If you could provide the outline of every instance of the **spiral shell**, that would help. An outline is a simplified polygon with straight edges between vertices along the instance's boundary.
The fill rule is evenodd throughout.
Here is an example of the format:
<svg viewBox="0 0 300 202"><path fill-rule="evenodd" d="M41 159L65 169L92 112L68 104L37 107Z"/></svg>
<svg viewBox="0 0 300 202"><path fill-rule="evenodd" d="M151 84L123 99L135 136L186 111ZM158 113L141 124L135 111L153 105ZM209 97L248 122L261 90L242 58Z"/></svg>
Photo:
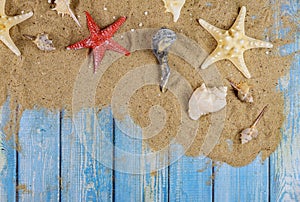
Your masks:
<svg viewBox="0 0 300 202"><path fill-rule="evenodd" d="M71 2L70 1L72 0L55 0L54 3L56 4L55 8L51 9L54 10L56 10L58 14L62 14L63 17L66 14L70 16L76 23L79 26L81 26L78 20L73 12L70 7Z"/></svg>

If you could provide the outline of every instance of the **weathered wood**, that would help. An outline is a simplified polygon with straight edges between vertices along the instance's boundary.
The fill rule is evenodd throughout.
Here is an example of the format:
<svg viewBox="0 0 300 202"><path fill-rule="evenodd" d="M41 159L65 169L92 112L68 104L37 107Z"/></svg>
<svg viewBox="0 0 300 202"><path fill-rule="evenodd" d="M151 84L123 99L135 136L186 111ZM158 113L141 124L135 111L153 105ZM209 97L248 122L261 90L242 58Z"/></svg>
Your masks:
<svg viewBox="0 0 300 202"><path fill-rule="evenodd" d="M0 109L0 201L7 201L11 202L15 201L16 195L16 157L15 144L15 140L14 136L8 140L7 139L5 134L4 133L4 128L8 122L9 121L10 113L16 113L15 111L11 111L9 107L9 101L7 101Z"/></svg>
<svg viewBox="0 0 300 202"><path fill-rule="evenodd" d="M271 189L270 198L271 201L300 201L300 169L299 165L300 159L300 107L299 103L300 97L300 56L299 52L300 48L299 30L300 26L300 22L299 13L300 5L299 1L289 0L281 2L281 8L278 9L275 16L276 28L275 32L276 38L283 39L289 39L296 42L281 47L280 50L281 55L287 55L294 54L294 61L288 74L284 77L280 79L279 84L280 91L283 91L285 102L285 112L286 118L284 126L282 130L283 136L280 146L271 157L270 178ZM289 27L283 27L281 21L282 15L289 17L290 20L297 24L298 32L288 38L290 29Z"/></svg>
<svg viewBox="0 0 300 202"><path fill-rule="evenodd" d="M114 131L114 179L115 187L114 193L114 197L115 201L122 201L126 202L142 201L143 197L143 175L136 172L142 169L142 159L133 157L134 154L142 154L142 143L141 139L135 139L128 136L128 135L136 135L141 134L141 130L138 126L130 128L127 128L127 134L121 131L118 126L125 123L121 121L115 120ZM122 152L125 151L125 153Z"/></svg>
<svg viewBox="0 0 300 202"><path fill-rule="evenodd" d="M266 161L262 163L259 155L250 165L244 167L238 168L234 168L226 164L222 164L219 168L217 167L214 168L215 173L214 188L214 197L215 201L268 201L269 193L269 163L270 162Z"/></svg>
<svg viewBox="0 0 300 202"><path fill-rule="evenodd" d="M114 200L119 201L168 201L168 166L164 167L163 165L168 165L168 156L156 156L153 158L149 158L149 154L152 152L145 142L143 142L141 138L142 134L141 128L135 125L129 124L131 122L127 120L120 121L115 120L115 129L114 166L115 170L114 174L115 190ZM123 131L119 128L123 128L126 127L126 131ZM163 169L158 170L158 166Z"/></svg>
<svg viewBox="0 0 300 202"><path fill-rule="evenodd" d="M212 201L212 166L211 162L208 158L198 157L199 158L191 157L184 156L176 162L170 166L170 188L169 193L170 201L186 202L191 201L203 201L208 202Z"/></svg>
<svg viewBox="0 0 300 202"><path fill-rule="evenodd" d="M18 179L17 196L20 201L55 201L59 200L59 170L60 154L59 156L60 147L59 128L60 130L59 112L46 112L46 110L26 110L23 114L20 124L19 136L20 150L18 153Z"/></svg>
<svg viewBox="0 0 300 202"><path fill-rule="evenodd" d="M284 92L285 102L285 112L287 116L286 119L283 130L283 137L281 143L279 147L276 151L271 157L271 176L270 180L271 186L271 201L300 201L300 168L299 164L300 160L300 151L299 147L300 143L300 108L299 104L300 96L300 92L299 88L300 84L300 59L299 54L295 57L295 61L289 74L287 78L283 78L280 82L280 89ZM299 45L299 38L298 43Z"/></svg>
<svg viewBox="0 0 300 202"><path fill-rule="evenodd" d="M113 151L111 147L105 143L104 139L111 142L113 137L112 117L110 109L104 109L98 114L96 109L85 109L74 116L73 123L70 118L65 117L62 121L62 148L61 153L62 157L61 168L61 186L62 201L112 201L113 195L113 188L112 167Z"/></svg>

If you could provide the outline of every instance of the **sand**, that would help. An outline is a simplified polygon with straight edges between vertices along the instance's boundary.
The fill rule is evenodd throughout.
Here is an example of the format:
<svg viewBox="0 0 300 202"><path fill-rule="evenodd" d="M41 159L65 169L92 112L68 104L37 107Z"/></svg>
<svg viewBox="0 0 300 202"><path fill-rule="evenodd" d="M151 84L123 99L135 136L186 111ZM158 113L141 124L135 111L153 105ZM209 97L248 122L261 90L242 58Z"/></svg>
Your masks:
<svg viewBox="0 0 300 202"><path fill-rule="evenodd" d="M117 33L121 34L132 29L167 27L190 38L200 45L208 54L214 49L217 43L212 36L199 25L197 19L201 18L222 29L228 29L233 24L241 6L246 6L247 12L245 23L246 34L251 37L263 40L269 39L274 45L274 49L253 49L245 52L245 61L253 77L247 80L253 87L254 104L243 103L237 99L226 78L230 78L237 82L246 80L229 61L219 61L216 65L222 76L224 85L228 86L228 91L225 126L218 143L208 157L216 161L225 162L233 166L243 166L248 164L261 152L264 159L274 152L280 141L281 137L280 129L284 121L282 93L277 90L278 79L286 73L291 63L291 56L281 57L278 52L278 47L288 42L278 39L272 32L274 24L274 12L269 1L206 1L202 0L198 1L187 0L183 8L178 22L174 23L172 15L166 12L162 0L150 1L138 0L116 1L105 0L99 1L86 0L82 1L73 1L71 6L81 23L81 28L68 16L62 17L50 9L54 6L45 1L35 1L7 0L6 7L6 13L11 16L30 11L34 11L34 16L28 20L12 28L10 32L13 40L22 53L21 57L16 56L0 42L0 104L3 104L9 94L12 103L17 103L18 108L22 110L38 107L54 110L65 109L72 112L72 96L74 84L81 66L89 51L85 49L74 51L67 51L65 47L88 36L88 31L85 20L84 11L89 11L96 22L102 27L108 26L121 16L125 15L129 18ZM170 91L161 95L158 84L145 86L134 93L130 100L130 113L134 121L141 126L147 126L149 122L148 112L151 106L159 104L167 111L167 121L164 129L158 135L146 141L155 152L170 142L180 124L180 106ZM112 93L116 83L129 71L144 64L156 64L156 59L150 50L133 52L130 57L123 57L109 67L102 77L97 89L96 105L99 109L110 105ZM190 67L191 65L171 53L169 60L171 69L178 72L187 79L194 90L204 81L197 73L198 70ZM269 109L257 127L260 133L257 139L241 146L239 139L239 132L245 128L250 126L265 104L269 104ZM45 31L53 41L56 48L54 52L45 52L38 50L34 43L22 36L25 34L36 35ZM210 123L210 114L199 119L199 129L195 140L186 154L192 156L197 156Z"/></svg>

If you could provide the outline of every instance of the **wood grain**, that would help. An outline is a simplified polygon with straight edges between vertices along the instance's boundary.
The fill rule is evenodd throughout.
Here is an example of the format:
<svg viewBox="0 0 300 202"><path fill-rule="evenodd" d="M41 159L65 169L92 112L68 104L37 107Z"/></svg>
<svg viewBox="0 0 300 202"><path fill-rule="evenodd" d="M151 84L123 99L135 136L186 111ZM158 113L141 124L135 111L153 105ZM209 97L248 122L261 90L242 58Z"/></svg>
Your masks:
<svg viewBox="0 0 300 202"><path fill-rule="evenodd" d="M286 76L280 79L279 84L279 89L283 92L285 101L285 112L286 118L282 132L282 140L280 145L270 159L270 182L271 186L270 201L300 201L300 169L299 165L300 161L300 104L300 56L299 52L300 48L300 41L299 37L300 21L299 11L300 7L300 1L288 0L281 2L281 8L277 10L275 17L276 37L280 39L289 39L294 42L283 46L279 49L282 56L293 54L293 63L289 72ZM298 31L293 35L289 37L290 28L284 26L281 20L283 16L288 18L291 22L296 23Z"/></svg>
<svg viewBox="0 0 300 202"><path fill-rule="evenodd" d="M112 121L112 116L109 110L103 110L97 115L97 109L87 109L81 111L74 117L73 121L69 118L63 116L62 123L62 146L61 153L62 157L61 168L61 185L62 201L112 201L113 195L113 185L112 169L113 150L103 143L102 139L106 138L111 141L113 136ZM110 165L105 166L100 163L104 159L109 159Z"/></svg>
<svg viewBox="0 0 300 202"><path fill-rule="evenodd" d="M234 168L226 164L221 165L219 168L215 167L215 176L214 193L214 197L215 201L263 201L268 201L269 193L269 163L270 162L266 161L262 163L259 155L250 165L244 167L238 168Z"/></svg>
<svg viewBox="0 0 300 202"><path fill-rule="evenodd" d="M18 177L17 194L19 201L55 201L59 200L59 167L60 157L59 150L60 152L59 130L60 126L59 117L59 112L48 112L45 110L26 110L23 114L20 124L19 137L19 141L21 148L18 154Z"/></svg>
<svg viewBox="0 0 300 202"><path fill-rule="evenodd" d="M211 161L207 158L199 157L198 158L192 157L188 157L184 156L176 162L170 166L170 177L169 182L170 180L169 201L181 201L185 202L192 201L199 201L199 200L208 202L213 201L213 194L212 190L213 186L212 181L212 165Z"/></svg>
<svg viewBox="0 0 300 202"><path fill-rule="evenodd" d="M6 136L4 133L3 129L9 121L10 113L16 113L15 111L11 111L9 107L9 100L7 100L7 101L0 109L0 201L15 201L16 197L16 157L15 142L14 135L11 139L7 140Z"/></svg>

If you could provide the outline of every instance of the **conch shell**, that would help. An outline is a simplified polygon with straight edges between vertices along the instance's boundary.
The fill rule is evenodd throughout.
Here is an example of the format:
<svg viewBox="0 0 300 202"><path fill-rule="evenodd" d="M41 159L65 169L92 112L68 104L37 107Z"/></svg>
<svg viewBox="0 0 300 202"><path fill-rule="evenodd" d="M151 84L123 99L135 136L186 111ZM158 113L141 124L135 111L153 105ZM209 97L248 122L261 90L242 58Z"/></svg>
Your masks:
<svg viewBox="0 0 300 202"><path fill-rule="evenodd" d="M258 116L255 121L250 128L247 128L243 130L240 134L241 143L243 144L247 143L252 140L252 139L257 137L259 133L256 127L258 123L264 114L266 110L268 105L266 105L263 109Z"/></svg>
<svg viewBox="0 0 300 202"><path fill-rule="evenodd" d="M45 51L52 51L56 49L53 44L52 40L49 39L48 34L44 33L41 33L36 36L26 35L24 35L24 36L29 39L33 41L33 43L35 43L40 50Z"/></svg>
<svg viewBox="0 0 300 202"><path fill-rule="evenodd" d="M233 88L237 91L237 95L240 100L244 102L252 103L253 101L253 97L250 90L251 86L249 86L246 82L242 82L238 84L237 84L229 79L227 79L230 83Z"/></svg>
<svg viewBox="0 0 300 202"><path fill-rule="evenodd" d="M171 12L173 15L174 22L177 22L178 18L179 20L180 13L182 8L185 3L185 0L163 0L164 4L165 4L166 12Z"/></svg>
<svg viewBox="0 0 300 202"><path fill-rule="evenodd" d="M194 120L198 120L201 116L209 113L216 112L222 109L226 106L226 102L227 88L226 86L218 87L207 88L205 84L203 83L200 87L195 90L191 97L189 101L189 111L188 111L190 118Z"/></svg>
<svg viewBox="0 0 300 202"><path fill-rule="evenodd" d="M54 10L56 10L58 14L62 14L63 17L66 14L70 16L71 16L72 19L76 22L78 26L81 26L78 20L73 12L70 7L71 0L55 0L54 3L56 4L55 8L51 9Z"/></svg>

